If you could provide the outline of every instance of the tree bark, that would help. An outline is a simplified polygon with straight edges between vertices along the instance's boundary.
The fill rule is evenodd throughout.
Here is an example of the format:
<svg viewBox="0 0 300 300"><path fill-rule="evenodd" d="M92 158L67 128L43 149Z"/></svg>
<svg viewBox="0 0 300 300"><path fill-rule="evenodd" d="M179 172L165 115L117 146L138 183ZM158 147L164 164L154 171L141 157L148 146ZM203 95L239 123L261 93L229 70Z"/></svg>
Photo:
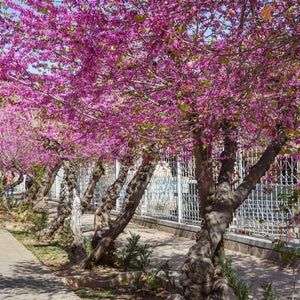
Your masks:
<svg viewBox="0 0 300 300"><path fill-rule="evenodd" d="M150 148L149 153L144 154L142 163L127 188L125 198L123 202L121 210L116 219L109 229L103 233L103 235L95 249L92 251L86 259L81 262L81 267L85 268L89 267L92 260L97 263L112 246L115 240L124 229L130 221L136 209L153 174L158 161L159 155L159 146L155 144Z"/></svg>
<svg viewBox="0 0 300 300"><path fill-rule="evenodd" d="M51 174L48 175L48 179L46 183L43 188L41 195L43 197L47 197L49 195L50 191L51 188L61 167L61 165L60 164L56 164L51 171Z"/></svg>
<svg viewBox="0 0 300 300"><path fill-rule="evenodd" d="M254 165L249 173L234 192L230 184L234 167L236 143L228 138L229 134L225 139L223 157L221 161L221 167L218 179L217 185L214 189L212 181L205 180L206 177L210 178L211 174L210 170L211 164L211 149L207 148L204 150L200 135L196 136L197 143L195 147L196 169L196 175L198 186L200 200L202 221L201 225L201 229L197 235L196 243L189 251L188 256L183 266L180 278L180 282L184 289L184 297L189 300L216 299L229 299L227 287L218 268L214 263L214 257L225 232L231 221L233 212L247 197L251 191L266 173L280 151L287 142L287 138L283 131L279 130L278 137L274 139L266 149L258 162Z"/></svg>
<svg viewBox="0 0 300 300"><path fill-rule="evenodd" d="M83 212L88 208L88 206L91 202L93 200L95 188L100 179L103 175L105 171L103 166L102 164L102 160L99 159L96 163L93 169L92 173L90 177L89 183L82 198L81 203L81 208Z"/></svg>
<svg viewBox="0 0 300 300"><path fill-rule="evenodd" d="M64 161L64 165L65 165L68 172L67 180L69 196L69 203L71 207L70 216L71 214L70 227L71 249L72 249L75 257L75 261L78 263L87 256L82 233L82 211L81 206L80 193L79 188L76 182L74 165L68 161Z"/></svg>
<svg viewBox="0 0 300 300"><path fill-rule="evenodd" d="M81 202L78 193L78 191L76 191L75 187L71 185L69 185L69 191L71 207L71 214L70 229L71 247L72 251L73 251L76 263L78 263L82 261L87 255L84 243L84 241L82 233L82 215Z"/></svg>
<svg viewBox="0 0 300 300"><path fill-rule="evenodd" d="M48 204L47 206L48 197L50 190L61 167L60 164L56 164L50 172L43 177L39 183L39 185L36 192L35 197L34 204L35 202L34 209L35 210L47 209Z"/></svg>
<svg viewBox="0 0 300 300"><path fill-rule="evenodd" d="M70 218L72 224L71 231L72 248L78 261L81 261L86 255L81 229L81 222L82 214L87 208L93 197L95 187L100 178L104 173L104 169L100 160L96 164L94 168L87 188L82 199L79 196L79 189L75 177L75 170L69 161L65 160L63 161L64 169L64 174L60 194L59 204L57 210L57 216L48 227L39 233L37 237L47 239L51 237L56 231L59 228L63 225L66 219ZM47 193L47 186L43 192ZM78 200L80 205L78 207Z"/></svg>
<svg viewBox="0 0 300 300"><path fill-rule="evenodd" d="M94 250L101 238L103 234L105 229L107 229L109 225L110 215L112 208L116 205L116 201L119 197L122 189L126 181L127 176L129 169L132 164L132 157L126 157L122 160L122 164L117 178L113 184L108 188L101 200L100 204L95 213L95 220L98 224L95 224L95 232L92 241L92 246Z"/></svg>
<svg viewBox="0 0 300 300"><path fill-rule="evenodd" d="M71 210L70 203L68 195L67 181L68 171L65 166L64 171L64 173L61 185L59 199L59 204L57 208L57 213L56 217L47 228L46 228L37 234L38 239L49 239L64 223L66 219L70 216Z"/></svg>
<svg viewBox="0 0 300 300"><path fill-rule="evenodd" d="M1 183L0 181L1 189L1 194L0 194L3 204L7 211L9 211L10 210L7 202L6 191L6 178L5 174L1 172L1 178L0 176Z"/></svg>
<svg viewBox="0 0 300 300"><path fill-rule="evenodd" d="M60 203L57 210L57 215L55 219L50 226L41 232L37 237L50 238L59 227L64 224L65 220L69 217L71 217L70 228L71 241L72 243L71 247L74 251L76 261L80 261L86 256L86 252L83 239L81 228L81 223L82 213L80 199L80 193L79 188L76 182L75 171L74 165L68 160L64 159L63 161L64 171L64 175L61 189L60 198ZM55 150L58 154L62 154L63 149L61 147L60 143L53 139L42 137L42 143L45 149ZM68 187L68 198L65 189L64 181Z"/></svg>
<svg viewBox="0 0 300 300"><path fill-rule="evenodd" d="M102 162L99 158L94 167L90 178L89 183L81 200L78 194L79 190L75 188L74 184L76 184L75 177L69 176L69 186L71 190L70 193L73 199L72 198L71 222L70 226L71 232L71 237L72 243L71 248L74 252L76 262L80 262L85 259L87 255L84 243L82 232L82 213L86 210L93 199L94 195L94 191L97 183L105 171L102 164ZM75 172L72 173L75 174Z"/></svg>

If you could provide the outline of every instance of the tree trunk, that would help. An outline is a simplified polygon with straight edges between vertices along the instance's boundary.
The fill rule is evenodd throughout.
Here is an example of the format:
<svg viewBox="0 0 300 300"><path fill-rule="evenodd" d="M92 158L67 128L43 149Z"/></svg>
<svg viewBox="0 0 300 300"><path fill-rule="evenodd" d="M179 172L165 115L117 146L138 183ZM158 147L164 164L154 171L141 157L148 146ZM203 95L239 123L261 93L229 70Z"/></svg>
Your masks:
<svg viewBox="0 0 300 300"><path fill-rule="evenodd" d="M48 169L47 169L39 181L40 182L34 182L32 186L26 193L24 197L23 204L25 204L34 205L39 204L37 198L39 194L39 199L43 200L43 198L41 199L41 192L47 181ZM45 207L43 204L43 208ZM36 209L39 210L39 208Z"/></svg>
<svg viewBox="0 0 300 300"><path fill-rule="evenodd" d="M48 203L48 197L50 190L61 167L59 164L56 164L50 172L43 177L39 183L39 186L36 192L35 199L34 204L35 202L34 209L34 210L38 211L39 210L47 210L48 208L47 201Z"/></svg>
<svg viewBox="0 0 300 300"><path fill-rule="evenodd" d="M117 178L113 184L108 188L101 200L100 204L95 213L95 221L98 223L95 226L95 232L92 241L92 245L93 249L96 247L103 234L105 229L107 229L109 225L110 215L112 208L116 205L116 201L119 197L122 189L126 181L127 176L129 169L132 164L132 158L126 157L123 161Z"/></svg>
<svg viewBox="0 0 300 300"><path fill-rule="evenodd" d="M220 254L216 252L228 225L232 219L232 210L230 206L222 205L222 200L219 198L229 198L230 194L221 194L217 193L211 197L219 200L219 208L214 209L210 212L205 214L202 218L201 229L197 236L196 244L190 248L187 259L182 269L182 274L180 278L180 282L184 288L184 293L185 299L193 300L208 299L220 299L224 300L229 299L228 288L218 267L214 263L214 256Z"/></svg>
<svg viewBox="0 0 300 300"><path fill-rule="evenodd" d="M80 202L80 193L79 188L76 182L74 167L69 160L63 159L64 172L63 183L66 182L68 187L68 197L67 197L64 184L62 184L60 196L60 203L57 210L57 216L48 228L42 231L39 235L39 237L43 236L43 237L47 238L51 237L58 228L63 225L66 219L71 216L70 229L71 239L72 243L71 247L74 251L76 262L77 260L81 261L86 255L81 229L81 220L82 214ZM63 149L61 147L60 143L53 139L49 139L45 137L42 137L42 142L45 149L49 149L54 150L59 154L61 154Z"/></svg>
<svg viewBox="0 0 300 300"><path fill-rule="evenodd" d="M57 215L56 217L47 228L38 233L37 237L40 239L48 239L63 225L65 221L70 215L71 211L71 207L68 195L67 183L68 169L67 171L65 167L64 169L64 173L63 178L61 185L59 199L59 204L57 208Z"/></svg>
<svg viewBox="0 0 300 300"><path fill-rule="evenodd" d="M212 178L211 157L211 150L208 146L205 150L201 141L201 137L196 135L197 144L195 146L196 170L196 176L200 200L202 222L200 231L197 235L197 239L196 243L189 251L188 256L183 266L180 281L184 289L184 297L189 300L216 299L229 299L227 288L220 272L214 262L214 257L225 232L227 228L232 220L232 212L240 205L241 205L251 191L261 179L269 168L279 152L285 144L287 140L286 136L280 129L277 138L273 140L267 148L258 162L254 165L249 173L235 191L232 190L231 182L235 159L236 143L229 138L229 133L225 139L223 157L221 161L221 166L216 189L213 185L213 181L205 178Z"/></svg>
<svg viewBox="0 0 300 300"><path fill-rule="evenodd" d="M81 208L83 212L87 209L89 204L90 204L93 199L96 185L104 173L105 171L102 164L102 160L99 159L96 163L93 169L89 182L82 199L81 202Z"/></svg>
<svg viewBox="0 0 300 300"><path fill-rule="evenodd" d="M82 232L82 213L86 210L93 199L94 195L94 192L96 185L101 177L104 173L104 169L100 158L96 163L94 167L90 178L89 183L81 200L78 194L79 191L74 188L72 192L73 196L71 216L71 225L70 223L72 245L71 248L74 251L76 262L80 262L85 259L87 255L84 243ZM73 184L72 182L72 178L70 178L70 182L71 188ZM76 183L75 176L73 179L74 183Z"/></svg>
<svg viewBox="0 0 300 300"><path fill-rule="evenodd" d="M71 218L70 226L71 244L71 248L74 252L75 260L78 263L82 261L87 255L86 250L84 245L84 241L82 233L82 212L80 199L75 189L73 189L72 198L71 196L70 201L72 201Z"/></svg>
<svg viewBox="0 0 300 300"><path fill-rule="evenodd" d="M1 188L1 192L0 196L2 200L3 204L7 211L9 211L10 210L7 202L6 191L6 178L5 173L4 175L1 171L0 184Z"/></svg>
<svg viewBox="0 0 300 300"><path fill-rule="evenodd" d="M80 197L79 198L80 192L78 186L76 182L74 165L72 165L69 161L65 161L64 164L67 167L68 171L67 181L69 194L69 202L71 205L71 214L70 227L71 249L74 251L75 261L79 263L83 259L87 256L85 248L82 233L82 213Z"/></svg>
<svg viewBox="0 0 300 300"><path fill-rule="evenodd" d="M78 205L77 202L79 198L79 189L75 179L75 172L69 161L63 161L64 169L64 174L60 194L59 204L57 210L57 216L49 226L38 234L39 238L50 238L60 226L62 226L67 218L73 219L71 238L73 242L73 248L79 260L83 259L85 251L83 245L83 240L81 232L81 218L82 214L87 208L93 197L95 187L100 178L104 173L104 169L99 159L94 168L87 188L82 199L80 201L80 209L77 209ZM46 186L44 193L48 192ZM75 201L75 204L72 202Z"/></svg>
<svg viewBox="0 0 300 300"><path fill-rule="evenodd" d="M89 267L90 263L93 260L96 264L112 246L116 238L122 233L124 229L130 221L136 209L153 174L158 161L159 147L158 145L154 145L150 148L149 153L143 156L143 161L141 165L138 169L135 175L129 184L126 190L126 194L122 206L121 210L116 219L107 231L105 231L101 239L96 247L89 255L86 259L82 261L81 266L85 268Z"/></svg>
<svg viewBox="0 0 300 300"><path fill-rule="evenodd" d="M43 188L41 195L43 197L47 197L49 195L50 191L51 188L61 167L61 165L60 164L56 164L53 168L51 172L52 173L48 175L48 179L46 183Z"/></svg>
<svg viewBox="0 0 300 300"><path fill-rule="evenodd" d="M7 201L6 192L2 193L2 198L1 196L3 204L7 211L10 211L10 208Z"/></svg>

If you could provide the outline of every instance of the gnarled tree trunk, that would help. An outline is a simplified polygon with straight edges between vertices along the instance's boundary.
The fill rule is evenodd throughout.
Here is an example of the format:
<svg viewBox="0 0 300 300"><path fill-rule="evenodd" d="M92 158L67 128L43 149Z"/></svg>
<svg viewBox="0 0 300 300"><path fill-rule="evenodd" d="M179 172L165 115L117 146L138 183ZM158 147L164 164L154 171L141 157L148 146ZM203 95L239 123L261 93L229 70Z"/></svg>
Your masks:
<svg viewBox="0 0 300 300"><path fill-rule="evenodd" d="M104 172L100 159L96 164L88 186L82 199L80 199L80 193L78 185L76 182L74 166L68 160L64 159L63 162L65 172L63 182L66 182L68 186L68 198L66 198L65 186L63 185L61 189L60 202L57 212L57 216L50 226L39 234L39 237L43 237L47 238L51 237L58 228L65 223L66 218L71 217L71 233L72 247L75 253L76 260L82 260L86 255L82 234L81 221L83 211L87 209L88 205L93 198L95 186ZM58 141L44 137L41 137L44 148L54 150L59 154L63 154L63 149Z"/></svg>
<svg viewBox="0 0 300 300"><path fill-rule="evenodd" d="M86 259L82 261L81 266L85 268L89 267L91 261L98 262L103 256L111 247L116 238L122 233L124 229L130 221L136 209L153 174L158 161L159 155L159 146L155 144L150 148L149 152L143 158L142 164L141 164L133 178L130 182L126 190L126 194L122 206L121 210L116 219L109 229L103 233L103 235L95 249L92 251Z"/></svg>
<svg viewBox="0 0 300 300"><path fill-rule="evenodd" d="M57 214L55 218L48 227L39 232L37 236L40 239L49 239L64 223L66 219L70 216L71 212L71 208L68 193L67 181L68 171L65 165L64 169L64 173L63 178L61 183L59 199L59 204L57 208Z"/></svg>
<svg viewBox="0 0 300 300"><path fill-rule="evenodd" d="M2 200L3 204L7 211L9 211L9 207L7 202L6 191L6 183L7 183L5 174L1 172L0 183L1 189L0 194L1 192L0 196Z"/></svg>
<svg viewBox="0 0 300 300"><path fill-rule="evenodd" d="M96 185L105 172L104 168L102 164L102 160L99 159L96 163L94 167L87 187L81 200L81 208L83 212L87 209L89 204L90 204L93 199Z"/></svg>
<svg viewBox="0 0 300 300"><path fill-rule="evenodd" d="M87 256L86 252L82 232L82 213L80 197L80 193L75 177L75 169L73 165L69 162L64 162L65 165L67 165L67 169L69 170L67 178L68 189L69 193L69 202L71 205L71 214L70 227L71 249L73 250L76 262L80 262L80 261Z"/></svg>
<svg viewBox="0 0 300 300"><path fill-rule="evenodd" d="M117 178L114 182L107 190L101 200L100 204L95 213L95 221L98 223L95 226L95 233L92 240L92 246L94 249L97 245L103 234L105 229L107 229L109 225L110 213L112 209L116 204L116 201L119 197L122 189L126 181L127 176L129 169L132 164L132 158L127 157L122 160L122 164L118 174Z"/></svg>
<svg viewBox="0 0 300 300"><path fill-rule="evenodd" d="M235 159L236 143L229 138L230 131L225 139L223 157L221 161L221 167L216 188L213 186L211 158L211 150L209 146L204 150L200 135L196 135L197 143L195 147L196 169L196 175L198 186L200 201L202 222L200 231L197 236L197 243L189 250L188 257L183 266L180 281L184 289L184 297L189 300L214 299L228 299L228 295L226 286L218 269L214 264L214 257L219 244L222 240L224 234L232 219L232 212L241 205L251 191L264 175L271 165L277 155L287 141L286 135L280 130L277 138L272 141L263 154L258 162L253 166L248 174L236 190L232 190L231 182Z"/></svg>
<svg viewBox="0 0 300 300"><path fill-rule="evenodd" d="M57 210L57 215L50 225L39 234L39 238L50 238L60 226L62 226L67 218L71 218L71 215L73 214L74 219L79 220L74 224L78 223L80 227L80 222L81 217L76 214L75 207L78 205L72 206L72 202L72 198L74 194L74 187L76 191L76 204L79 198L80 200L80 214L84 212L93 198L95 186L101 177L104 173L104 169L102 165L100 159L96 164L91 175L90 180L83 197L80 199L79 196L79 191L78 187L76 183L75 176L70 174L75 171L70 170L71 166L68 161L63 161L64 167L64 174L61 186L59 201L59 204ZM78 230L74 228L74 232L78 232ZM74 212L72 213L72 207L73 207ZM67 189L67 185L69 186ZM76 241L78 240L76 237Z"/></svg>
<svg viewBox="0 0 300 300"><path fill-rule="evenodd" d="M68 177L69 193L71 196L72 207L71 214L71 224L70 222L71 236L72 243L71 247L74 251L76 262L80 262L85 259L87 255L84 243L82 232L82 214L88 207L93 198L96 185L101 177L104 173L104 169L100 158L96 163L94 167L90 178L89 183L85 191L84 196L80 199L79 189L76 183L75 176L75 171L72 171Z"/></svg>
<svg viewBox="0 0 300 300"><path fill-rule="evenodd" d="M56 164L50 172L43 177L39 183L39 186L36 192L35 197L35 201L34 210L47 209L48 204L47 206L48 197L50 190L61 167L60 164Z"/></svg>

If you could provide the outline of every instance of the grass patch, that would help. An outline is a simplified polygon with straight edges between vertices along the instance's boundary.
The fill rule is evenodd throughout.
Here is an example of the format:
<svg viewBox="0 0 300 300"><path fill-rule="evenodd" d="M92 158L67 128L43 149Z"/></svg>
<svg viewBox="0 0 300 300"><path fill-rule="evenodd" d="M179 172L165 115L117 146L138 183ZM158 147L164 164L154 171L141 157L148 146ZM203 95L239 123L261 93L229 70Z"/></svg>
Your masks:
<svg viewBox="0 0 300 300"><path fill-rule="evenodd" d="M22 240L26 237L31 237L29 238L35 239L36 233L34 232L20 231L8 230L16 239L20 241L21 240Z"/></svg>
<svg viewBox="0 0 300 300"><path fill-rule="evenodd" d="M106 291L101 291L102 294L108 295L112 295L116 292L113 290L108 290Z"/></svg>
<svg viewBox="0 0 300 300"><path fill-rule="evenodd" d="M51 261L60 260L64 260L68 259L68 254L65 249L60 246L53 246L53 243L49 243L51 244L41 245L34 245L34 251L39 258L39 259L43 261L46 260Z"/></svg>
<svg viewBox="0 0 300 300"><path fill-rule="evenodd" d="M65 261L68 257L68 255L65 249L63 241L52 241L45 244L36 244L39 242L35 239L36 235L35 232L15 231L9 231L19 241L42 262L49 261L61 260Z"/></svg>
<svg viewBox="0 0 300 300"><path fill-rule="evenodd" d="M94 291L86 289L81 289L74 292L82 299L115 299L115 290L109 290L101 291L103 290L95 291Z"/></svg>
<svg viewBox="0 0 300 300"><path fill-rule="evenodd" d="M110 279L116 278L115 277L119 274L114 274L116 273L109 275L105 278Z"/></svg>

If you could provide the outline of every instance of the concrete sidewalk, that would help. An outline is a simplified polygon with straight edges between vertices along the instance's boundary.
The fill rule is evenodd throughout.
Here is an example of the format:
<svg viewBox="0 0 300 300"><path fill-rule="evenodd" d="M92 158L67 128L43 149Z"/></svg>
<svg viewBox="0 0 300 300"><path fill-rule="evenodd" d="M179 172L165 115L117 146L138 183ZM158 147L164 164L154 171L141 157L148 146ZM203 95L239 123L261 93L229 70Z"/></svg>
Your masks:
<svg viewBox="0 0 300 300"><path fill-rule="evenodd" d="M62 281L45 266L19 242L8 232L0 227L0 299L23 300L60 300L64 299L73 300L79 300L80 298L73 293Z"/></svg>

